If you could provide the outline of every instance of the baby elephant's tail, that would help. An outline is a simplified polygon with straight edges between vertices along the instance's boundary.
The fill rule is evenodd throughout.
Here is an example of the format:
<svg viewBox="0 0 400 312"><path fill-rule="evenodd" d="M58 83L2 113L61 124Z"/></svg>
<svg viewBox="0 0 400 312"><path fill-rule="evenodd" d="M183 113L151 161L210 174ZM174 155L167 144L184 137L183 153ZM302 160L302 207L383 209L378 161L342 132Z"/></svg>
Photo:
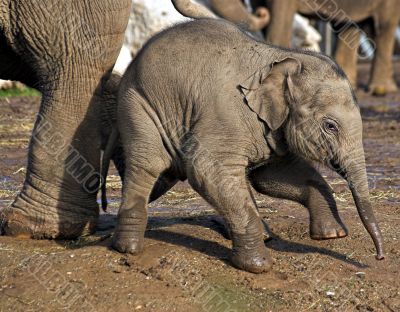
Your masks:
<svg viewBox="0 0 400 312"><path fill-rule="evenodd" d="M205 18L217 18L217 16L204 6L198 3L197 3L193 0L171 0L176 10L183 15L187 17L196 19Z"/></svg>
<svg viewBox="0 0 400 312"><path fill-rule="evenodd" d="M108 140L107 145L102 155L101 164L101 170L100 168L102 180L101 183L101 200L103 212L107 210L107 206L106 185L106 181L108 173L109 167L110 162L119 139L119 134L118 129L114 127L110 136Z"/></svg>

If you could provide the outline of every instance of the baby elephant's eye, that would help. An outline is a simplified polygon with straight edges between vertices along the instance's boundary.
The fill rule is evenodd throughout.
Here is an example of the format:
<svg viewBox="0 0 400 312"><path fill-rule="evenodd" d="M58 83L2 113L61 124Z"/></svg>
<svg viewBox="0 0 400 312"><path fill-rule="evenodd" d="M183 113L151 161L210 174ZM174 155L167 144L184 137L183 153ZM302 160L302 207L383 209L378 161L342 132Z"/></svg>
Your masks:
<svg viewBox="0 0 400 312"><path fill-rule="evenodd" d="M338 130L337 126L333 121L327 120L325 121L324 122L324 127L326 131L330 132L334 132L334 133L338 132Z"/></svg>

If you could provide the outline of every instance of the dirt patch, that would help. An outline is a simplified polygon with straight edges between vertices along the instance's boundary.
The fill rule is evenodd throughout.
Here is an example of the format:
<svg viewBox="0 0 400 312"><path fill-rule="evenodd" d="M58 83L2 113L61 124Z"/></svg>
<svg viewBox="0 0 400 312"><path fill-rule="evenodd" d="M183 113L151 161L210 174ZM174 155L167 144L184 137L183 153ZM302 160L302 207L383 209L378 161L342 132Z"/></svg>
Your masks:
<svg viewBox="0 0 400 312"><path fill-rule="evenodd" d="M110 209L108 213L101 216L101 222L97 233L74 241L44 241L20 240L0 236L0 311L60 311L64 310L125 311L400 311L400 142L400 93L381 98L374 98L360 91L358 96L364 121L364 138L372 200L386 241L387 260L375 262L373 243L361 225L345 182L332 173L327 172L327 178L334 189L342 218L351 232L348 238L330 241L314 241L309 238L307 211L298 204L257 195L256 198L262 214L270 226L273 236L265 242L275 262L273 270L267 274L256 275L235 269L228 263L231 242L223 235L221 227L215 220L214 210L184 183L179 184L165 196L150 206L150 217L146 238L146 249L141 256L123 255L109 249L119 199L120 183L115 173L109 180ZM5 208L9 205L21 186L25 173L28 140L39 102L38 97L17 97L0 100L0 207ZM360 66L361 84L365 81L366 65Z"/></svg>

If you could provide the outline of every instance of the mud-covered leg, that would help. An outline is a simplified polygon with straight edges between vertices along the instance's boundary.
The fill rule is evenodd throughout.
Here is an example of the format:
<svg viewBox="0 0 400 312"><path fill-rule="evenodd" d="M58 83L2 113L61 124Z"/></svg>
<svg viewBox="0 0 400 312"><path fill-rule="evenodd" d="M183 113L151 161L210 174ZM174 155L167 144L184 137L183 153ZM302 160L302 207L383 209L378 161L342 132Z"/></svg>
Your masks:
<svg viewBox="0 0 400 312"><path fill-rule="evenodd" d="M196 191L212 205L223 216L232 236L232 262L237 267L250 272L258 273L268 271L271 267L272 262L264 244L263 235L264 228L251 195L247 187L245 175L245 167L240 166L224 165L223 161L213 161L208 157L199 157L195 162L193 167L188 169L188 176L189 182Z"/></svg>
<svg viewBox="0 0 400 312"><path fill-rule="evenodd" d="M257 168L253 170L249 173L249 178L252 185L258 192L274 197L292 200L300 203L307 207L310 215L310 236L314 239L328 239L344 237L349 233L340 218L337 210L337 206L330 187L317 170L316 170L304 160L292 155L281 159L276 159L270 163Z"/></svg>

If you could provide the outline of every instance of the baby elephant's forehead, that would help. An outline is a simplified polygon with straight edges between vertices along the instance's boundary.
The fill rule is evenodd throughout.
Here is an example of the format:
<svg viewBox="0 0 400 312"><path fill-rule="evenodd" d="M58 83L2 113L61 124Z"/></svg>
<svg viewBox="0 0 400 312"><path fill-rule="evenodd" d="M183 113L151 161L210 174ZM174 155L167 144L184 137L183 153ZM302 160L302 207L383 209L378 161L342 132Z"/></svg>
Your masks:
<svg viewBox="0 0 400 312"><path fill-rule="evenodd" d="M321 82L316 89L315 93L313 98L322 105L332 106L333 105L342 105L346 106L350 109L353 109L356 105L356 100L349 84L345 80L341 81L335 80L336 81Z"/></svg>

